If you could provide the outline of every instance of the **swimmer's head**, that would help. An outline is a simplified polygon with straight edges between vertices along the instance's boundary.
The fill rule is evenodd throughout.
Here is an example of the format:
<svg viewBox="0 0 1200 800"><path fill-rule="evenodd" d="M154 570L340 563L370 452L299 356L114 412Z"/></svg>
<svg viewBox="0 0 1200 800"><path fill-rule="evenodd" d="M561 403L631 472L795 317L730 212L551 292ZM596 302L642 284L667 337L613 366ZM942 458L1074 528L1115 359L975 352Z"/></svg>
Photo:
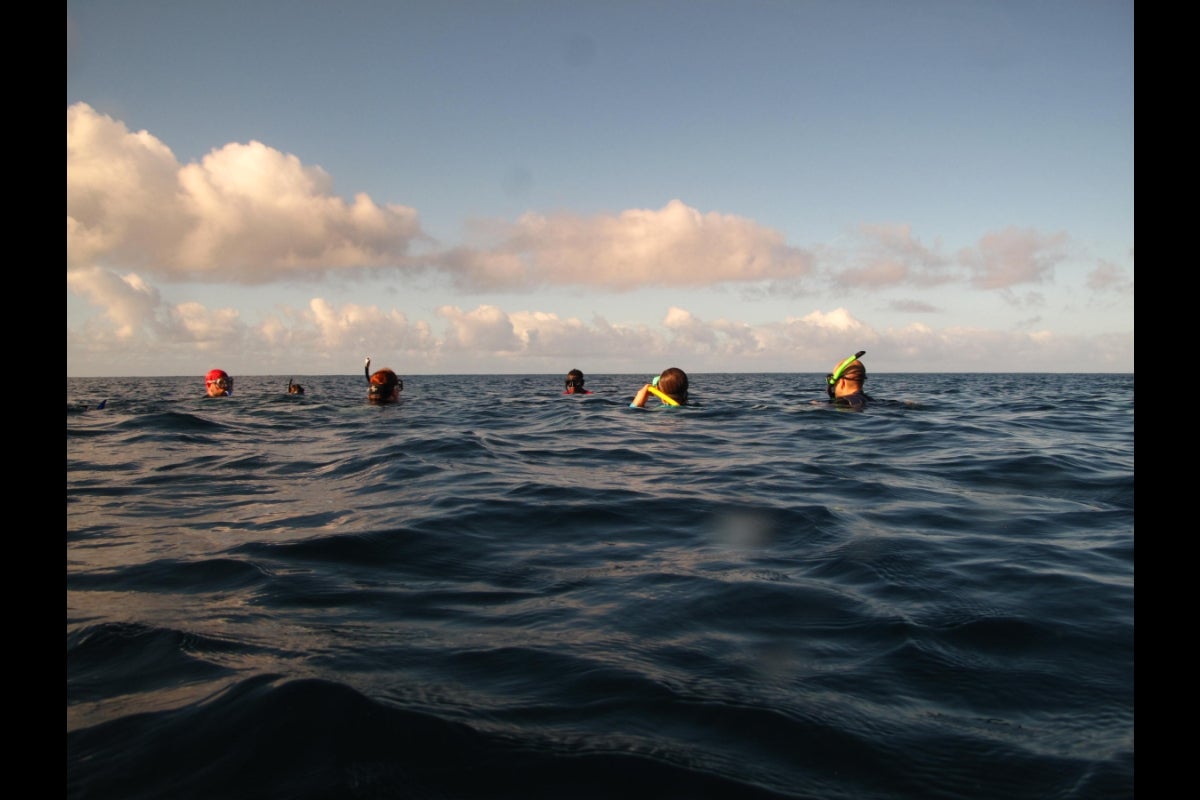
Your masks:
<svg viewBox="0 0 1200 800"><path fill-rule="evenodd" d="M835 388L841 380L858 384L858 388L861 389L861 384L867 379L865 367L858 359L865 354L865 350L860 351L838 363L826 377L826 384L827 392L831 398L835 396Z"/></svg>
<svg viewBox="0 0 1200 800"><path fill-rule="evenodd" d="M665 370L660 374L655 384L656 388L673 398L682 405L688 402L688 377L682 369L673 367Z"/></svg>
<svg viewBox="0 0 1200 800"><path fill-rule="evenodd" d="M390 402L398 399L398 394L403 389L403 384L394 371L385 367L373 373L369 376L368 400L372 402Z"/></svg>
<svg viewBox="0 0 1200 800"><path fill-rule="evenodd" d="M207 394L214 397L218 396L231 395L233 388L233 380L224 370L216 369L212 369L207 374L205 380Z"/></svg>

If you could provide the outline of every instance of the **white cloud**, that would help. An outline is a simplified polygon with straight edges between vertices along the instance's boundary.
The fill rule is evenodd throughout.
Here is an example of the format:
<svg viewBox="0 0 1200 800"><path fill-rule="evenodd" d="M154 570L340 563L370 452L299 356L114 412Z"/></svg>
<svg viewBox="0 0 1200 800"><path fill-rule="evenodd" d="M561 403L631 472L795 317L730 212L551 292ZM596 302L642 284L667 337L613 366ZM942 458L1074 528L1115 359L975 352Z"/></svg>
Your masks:
<svg viewBox="0 0 1200 800"><path fill-rule="evenodd" d="M69 271L67 275L67 289L85 298L92 304L102 309L105 316L112 324L111 335L119 340L130 340L147 326L160 326L159 315L162 305L162 300L157 290L146 284L138 275L130 274L123 278L110 271L93 267Z"/></svg>
<svg viewBox="0 0 1200 800"><path fill-rule="evenodd" d="M1110 262L1102 261L1087 275L1086 284L1088 288L1098 292L1108 292L1133 293L1133 282L1125 271Z"/></svg>
<svg viewBox="0 0 1200 800"><path fill-rule="evenodd" d="M829 263L829 280L835 287L876 289L904 284L922 286L929 286L947 282L956 277L946 271L950 261L934 248L925 247L913 234L908 224L862 224L854 236L847 239L845 250L831 249L826 251Z"/></svg>
<svg viewBox="0 0 1200 800"><path fill-rule="evenodd" d="M377 206L369 197L359 194L351 204L332 194L332 181L320 167L306 167L296 158L256 142L226 145L209 153L198 163L180 165L166 146L144 130L133 134L122 124L80 102L67 108L67 269L110 264L136 268L164 279L217 281L249 285L363 268L406 265L411 244L423 238L416 211L400 205Z"/></svg>
<svg viewBox="0 0 1200 800"><path fill-rule="evenodd" d="M437 314L450 324L444 342L446 349L483 351L497 355L513 354L522 350L522 342L507 314L497 307L485 304L472 311L464 312L457 307L446 305L437 309Z"/></svg>
<svg viewBox="0 0 1200 800"><path fill-rule="evenodd" d="M513 289L569 285L594 286L617 292L647 287L702 287L727 282L753 282L777 279L797 280L810 273L812 258L804 251L787 245L780 233L744 218L712 212L702 213L675 199L659 210L634 209L607 216L581 217L568 214L553 215L524 214L513 224L495 222L477 227L490 240L480 247L451 249L438 260L462 287L476 290Z"/></svg>
<svg viewBox="0 0 1200 800"><path fill-rule="evenodd" d="M832 330L840 334L860 331L865 327L844 308L840 307L830 312L814 311L802 318L799 322L819 330ZM790 318L789 323L794 322Z"/></svg>
<svg viewBox="0 0 1200 800"><path fill-rule="evenodd" d="M973 286L984 289L1004 289L1020 284L1045 282L1052 277L1054 267L1064 259L1065 233L1043 234L1037 231L1008 228L1001 231L985 234L976 248L960 250L959 260L971 272Z"/></svg>
<svg viewBox="0 0 1200 800"><path fill-rule="evenodd" d="M878 330L841 307L757 325L730 318L707 321L682 306L667 307L659 325L613 324L599 316L587 321L534 310L508 310L484 303L470 310L448 305L439 307L440 331L423 322L411 322L400 310L350 303L336 305L314 297L306 308L278 308L259 323L246 324L234 309L211 309L194 302L165 304L156 291L133 276L122 278L101 270L80 270L71 274L72 288L94 300L108 303L104 325L94 320L83 330L68 333L68 356L87 357L88 369L67 367L70 374L177 374L200 353L208 353L228 369L244 372L243 363L279 365L260 373L324 374L353 372L369 354L378 366L390 366L401 373L484 372L558 373L573 365L589 373L655 371L674 365L691 372L823 371L857 349L867 349L866 361L872 371L1058 371L1065 364L1101 363L1118 372L1132 369L1132 333L1100 336L1068 336L1045 329L1023 332L956 326L936 329L922 323Z"/></svg>
<svg viewBox="0 0 1200 800"><path fill-rule="evenodd" d="M1079 261L1064 276L1128 318L1128 330L1112 332L1110 308L1102 308L1105 335L1071 336L1046 326L1063 294L1029 290L1029 284L1051 285L1068 243L1066 235L1011 228L991 232L947 258L938 242L927 246L904 224L864 225L838 246L819 249L821 270L812 252L788 245L781 233L740 216L695 210L676 198L659 209L634 209L591 216L527 213L513 221L487 220L472 224L471 246L414 255L411 249L427 243L415 210L359 195L349 202L335 195L327 172L256 141L215 148L197 163L180 164L168 147L146 131L135 132L84 104L68 106L67 316L76 297L98 311L68 326L68 374L174 374L191 368L197 353L214 354L228 368L265 364L298 374L341 373L368 354L400 371L561 372L566 362L589 372L657 370L673 364L692 372L820 370L860 348L892 370L1055 371L1065 363L1101 363L1121 372L1132 368L1132 313L1121 310L1132 300L1132 271L1103 260L1085 275ZM475 297L473 309L438 304L433 322L415 321L396 308L311 297L252 313L238 293L212 303L169 299L150 281L296 286L298 279L354 278L389 267L400 277L427 268L465 290L510 292L570 288L615 294L659 287L668 299L656 323L612 323L593 311L591 302L557 298L546 306L587 312L591 319L528 308L508 311L491 298ZM815 298L806 309L789 312L801 296L820 298L819 287L884 292L881 307L901 316L938 310L948 318L967 305L945 291L902 300L885 294L895 288L919 290L955 283L979 290L996 305L1036 310L1039 316L1002 324L1007 330L903 325L879 329L851 313L841 290L829 311ZM746 321L711 301L728 297L744 317L786 297L783 321ZM375 284L372 296L401 296L409 287ZM707 301L712 320L695 313ZM426 313L445 298L424 305Z"/></svg>

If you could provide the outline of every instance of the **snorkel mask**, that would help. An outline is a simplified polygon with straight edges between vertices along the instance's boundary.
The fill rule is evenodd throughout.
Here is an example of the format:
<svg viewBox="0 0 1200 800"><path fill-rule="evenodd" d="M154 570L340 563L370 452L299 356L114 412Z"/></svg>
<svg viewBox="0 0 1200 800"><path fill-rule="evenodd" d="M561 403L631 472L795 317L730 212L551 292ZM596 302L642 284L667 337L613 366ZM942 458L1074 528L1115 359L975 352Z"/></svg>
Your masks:
<svg viewBox="0 0 1200 800"><path fill-rule="evenodd" d="M827 386L826 385L827 392L830 398L835 398L835 387L846 371L857 359L864 355L866 351L864 350L856 353L840 362L833 372L826 376Z"/></svg>
<svg viewBox="0 0 1200 800"><path fill-rule="evenodd" d="M385 383L380 383L370 382L368 389L368 397L376 399L386 398L390 398L393 393L403 391L403 381L397 376L395 377L389 376L389 382Z"/></svg>
<svg viewBox="0 0 1200 800"><path fill-rule="evenodd" d="M233 387L233 379L222 371L216 370L212 370L206 378L206 388L213 385L224 391L226 395L232 395Z"/></svg>
<svg viewBox="0 0 1200 800"><path fill-rule="evenodd" d="M576 377L569 377L565 379L565 390L572 390L575 392L582 392L584 389L584 379Z"/></svg>

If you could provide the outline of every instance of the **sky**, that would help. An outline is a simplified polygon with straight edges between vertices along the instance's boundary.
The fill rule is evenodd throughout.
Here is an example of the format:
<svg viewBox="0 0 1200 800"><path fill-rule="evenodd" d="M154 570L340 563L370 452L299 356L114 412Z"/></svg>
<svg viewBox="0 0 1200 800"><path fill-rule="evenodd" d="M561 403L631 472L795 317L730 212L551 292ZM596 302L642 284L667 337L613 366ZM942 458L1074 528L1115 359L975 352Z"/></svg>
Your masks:
<svg viewBox="0 0 1200 800"><path fill-rule="evenodd" d="M825 372L857 349L872 372L1134 372L1133 0L579 0L211 0L193 4L150 0L67 0L67 377L201 375L216 366L234 375L357 375L365 357L404 374L655 374L669 366L704 372Z"/></svg>

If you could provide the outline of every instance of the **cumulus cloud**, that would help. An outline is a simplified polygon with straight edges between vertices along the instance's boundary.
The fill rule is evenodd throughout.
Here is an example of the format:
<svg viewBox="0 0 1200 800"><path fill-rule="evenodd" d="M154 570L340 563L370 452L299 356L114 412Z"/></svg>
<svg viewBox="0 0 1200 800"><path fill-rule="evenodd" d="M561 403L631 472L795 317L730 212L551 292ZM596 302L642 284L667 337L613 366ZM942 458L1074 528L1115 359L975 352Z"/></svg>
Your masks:
<svg viewBox="0 0 1200 800"><path fill-rule="evenodd" d="M1086 284L1089 289L1100 292L1132 292L1133 283L1124 270L1109 262L1102 261L1087 275Z"/></svg>
<svg viewBox="0 0 1200 800"><path fill-rule="evenodd" d="M821 274L815 253L788 244L781 232L736 215L700 211L675 198L659 209L638 208L591 216L527 213L514 220L475 221L467 232L469 245L414 255L417 244L432 245L412 207L377 203L361 192L349 202L333 193L333 181L325 171L257 141L225 144L194 163L181 164L169 148L147 131L131 132L125 125L81 102L67 108L67 270L100 267L172 280L257 285L286 280L357 274L374 269L438 269L461 290L514 292L546 287L580 286L622 293L645 287L692 288L737 284L746 292L797 296L816 281L841 289L879 290L899 286L927 287L965 279L975 288L991 290L1051 280L1055 266L1064 260L1065 235L1010 228L984 235L976 245L947 258L937 242L926 246L907 224L863 224L840 246L820 248ZM1116 268L1103 265L1088 278L1093 289L1115 286Z"/></svg>
<svg viewBox="0 0 1200 800"><path fill-rule="evenodd" d="M693 372L819 369L859 348L897 369L994 370L1005 364L1036 371L1100 352L1119 370L1132 363L1132 315L1129 333L1111 334L1100 347L1093 337L1066 337L1041 328L1050 301L1029 285L1051 283L1066 256L1067 236L1012 228L992 232L949 257L937 241L927 245L905 224L864 225L838 244L815 252L788 245L781 233L740 216L695 210L676 198L659 209L634 209L591 216L529 213L515 219L473 222L464 247L413 255L418 243L429 244L411 207L378 204L364 194L347 201L333 194L332 178L321 169L255 141L216 148L198 162L182 165L164 143L79 103L68 107L68 313L77 297L100 311L68 328L68 358L87 358L87 373L104 363L109 374L174 374L200 351L237 370L236 359L304 374L352 370L367 353L398 369L560 373L567 361L587 371L657 370L672 363ZM483 302L473 308L441 305L431 326L393 308L311 299L305 307L276 307L251 321L236 307L210 307L194 301L168 302L151 281L257 285L394 268L404 271L429 267L465 290L511 292L570 287L619 293L643 288L708 289L747 301L819 296L832 287L838 303L852 290L887 292L902 287L922 288L954 282L985 291L988 298L1037 313L1002 331L922 326L877 330L842 307L823 307L779 321L750 323L734 318L703 319L688 308L685 292L674 291L657 322L615 324L597 315L587 319L531 309L509 310ZM1132 273L1103 260L1083 278L1098 302L1124 303L1132 297ZM940 311L927 300L890 298L891 310L921 313Z"/></svg>
<svg viewBox="0 0 1200 800"><path fill-rule="evenodd" d="M140 279L91 268L70 273L72 289L107 308L106 316L68 334L68 358L86 358L89 364L121 364L112 374L179 374L179 370L208 368L196 361L197 353L208 353L228 369L239 371L243 362L277 365L266 372L309 374L348 373L360 368L364 354L403 373L441 373L449 363L455 372L558 372L575 365L589 373L655 371L674 364L690 372L823 371L855 350L866 348L871 369L887 371L943 371L1051 370L1095 356L1122 372L1132 363L1132 333L1098 337L1069 337L1028 324L1021 330L998 331L958 326L936 329L921 322L880 331L843 308L819 309L781 321L752 324L736 319L704 319L683 306L668 306L657 324L614 324L599 316L586 320L533 310L508 310L484 303L469 310L447 305L438 309L438 330L393 308L311 299L306 308L278 308L259 323L248 324L231 308L209 308L192 301L170 305Z"/></svg>
<svg viewBox="0 0 1200 800"><path fill-rule="evenodd" d="M178 334L175 339L205 345L228 344L242 339L246 335L237 310L229 308L210 309L197 302L186 302L175 306L169 312L173 327Z"/></svg>
<svg viewBox="0 0 1200 800"><path fill-rule="evenodd" d="M492 223L485 232L493 240L478 247L462 247L447 252L439 260L461 287L473 290L522 290L545 286L581 285L623 292L642 287L701 287L727 282L747 282L802 278L812 270L811 255L786 243L782 234L745 218L694 209L674 199L660 210L632 209L613 215L592 216L525 214L514 223Z"/></svg>
<svg viewBox="0 0 1200 800"><path fill-rule="evenodd" d="M1068 237L1063 233L1047 234L1034 230L1010 228L984 234L974 246L961 249L952 256L942 254L940 244L925 246L912 232L910 226L903 224L863 224L851 235L840 240L837 245L819 249L825 279L836 289L879 290L902 286L922 288L965 282L973 288L984 290L1008 289L1021 284L1049 282L1054 276L1054 268L1067 259Z"/></svg>
<svg viewBox="0 0 1200 800"><path fill-rule="evenodd" d="M596 325L607 325L600 319L590 325L579 318L561 317L557 313L523 310L507 313L512 330L527 352L533 351L549 356L563 357L603 355L610 343L607 337L598 337Z"/></svg>
<svg viewBox="0 0 1200 800"><path fill-rule="evenodd" d="M863 324L853 317L845 308L840 307L830 312L814 311L800 319L790 318L786 321L788 325L801 324L819 330L830 330L842 334L858 331L863 328Z"/></svg>
<svg viewBox="0 0 1200 800"><path fill-rule="evenodd" d="M105 340L135 348L157 343L170 347L185 345L200 349L234 345L245 338L246 329L237 310L232 308L211 309L195 302L172 304L165 303L157 289L149 285L137 274L118 275L110 271L92 267L69 271L67 276L69 289L101 309L109 323L108 327L92 326L90 334L100 341Z"/></svg>
<svg viewBox="0 0 1200 800"><path fill-rule="evenodd" d="M1067 238L1064 233L1044 234L1036 231L1010 228L983 236L977 247L960 251L958 260L970 271L972 284L980 289L1004 289L1020 284L1045 282L1051 277L1055 266L1066 258L1064 250Z"/></svg>
<svg viewBox="0 0 1200 800"><path fill-rule="evenodd" d="M889 306L892 310L910 313L934 313L940 310L937 307L921 300L909 299L899 299L891 302Z"/></svg>
<svg viewBox="0 0 1200 800"><path fill-rule="evenodd" d="M162 301L158 291L144 282L139 276L132 274L122 277L110 271L94 267L73 270L67 273L67 289L84 298L91 304L102 309L104 316L111 324L111 335L119 340L128 341L148 327L163 328L161 317Z"/></svg>
<svg viewBox="0 0 1200 800"><path fill-rule="evenodd" d="M926 247L913 234L908 224L862 224L843 251L829 250L831 267L829 278L833 285L840 288L858 288L877 289L904 284L927 286L948 282L956 277L946 271L950 261L935 248Z"/></svg>
<svg viewBox="0 0 1200 800"><path fill-rule="evenodd" d="M168 147L146 131L130 132L123 124L79 102L67 108L67 269L109 265L138 269L165 279L260 284L293 277L316 277L340 271L405 264L411 244L424 238L415 210L397 205L380 206L361 193L350 203L332 194L332 181L324 171L257 142L230 144L209 153L198 163L180 165Z"/></svg>
<svg viewBox="0 0 1200 800"><path fill-rule="evenodd" d="M487 351L498 354L510 354L521 350L522 343L508 315L496 306L482 305L472 311L464 312L456 306L445 305L436 310L437 315L448 322L449 328L445 337L446 349L459 350L470 349Z"/></svg>

